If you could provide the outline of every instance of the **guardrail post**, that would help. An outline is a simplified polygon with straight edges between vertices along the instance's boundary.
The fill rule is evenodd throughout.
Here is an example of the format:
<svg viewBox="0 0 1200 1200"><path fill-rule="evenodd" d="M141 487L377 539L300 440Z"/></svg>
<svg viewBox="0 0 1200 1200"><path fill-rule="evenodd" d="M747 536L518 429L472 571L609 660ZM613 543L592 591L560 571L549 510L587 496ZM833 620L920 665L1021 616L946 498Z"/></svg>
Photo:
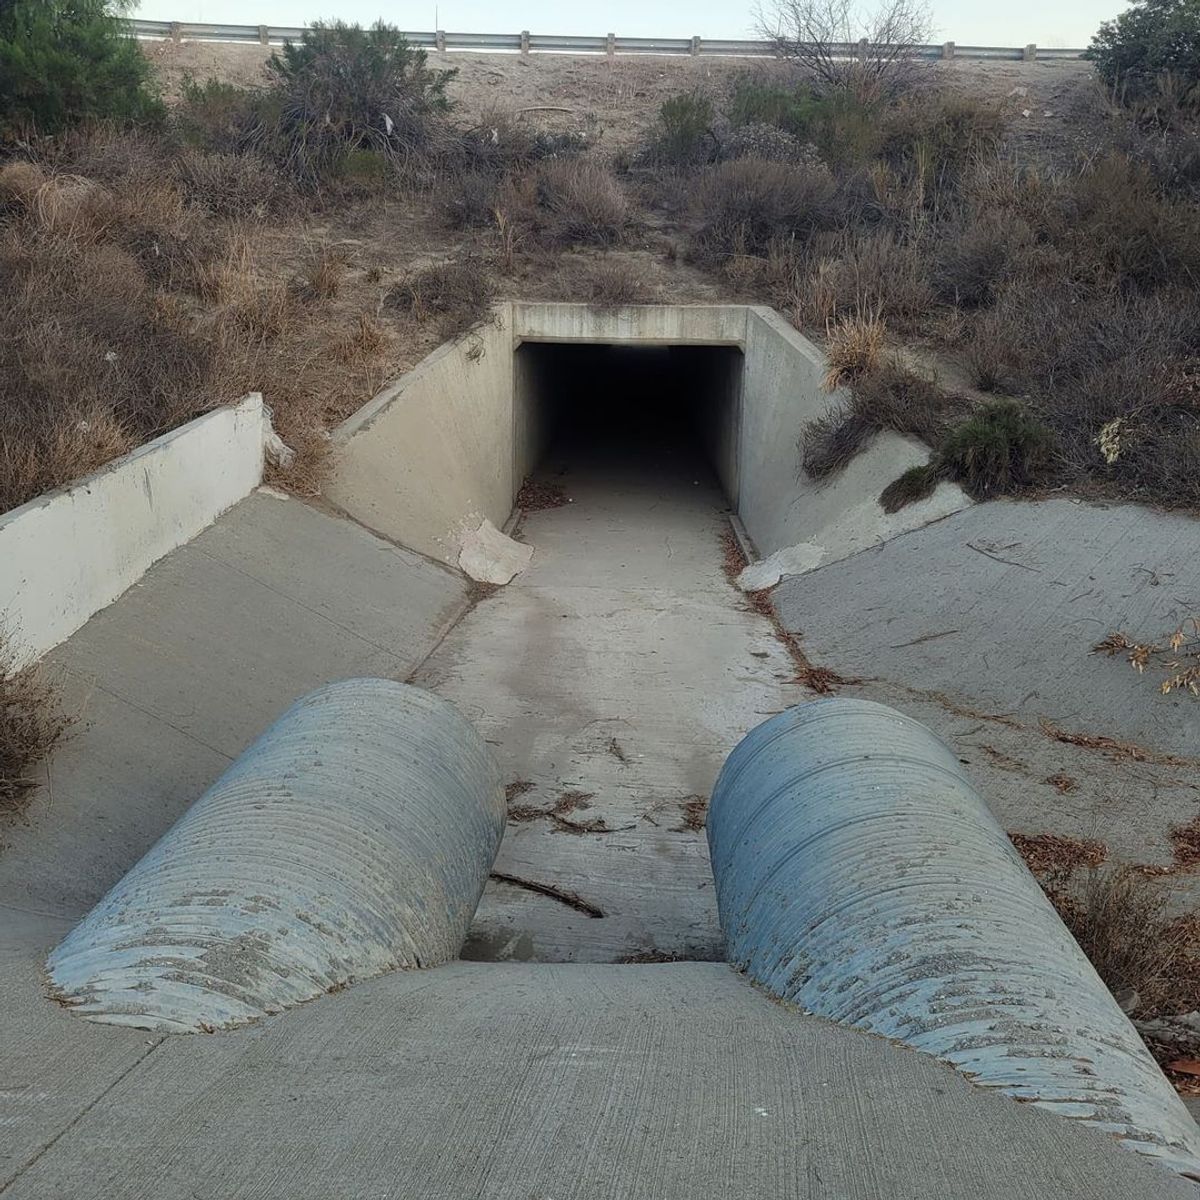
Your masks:
<svg viewBox="0 0 1200 1200"><path fill-rule="evenodd" d="M690 51L690 56L697 56L700 54L701 44L701 39L698 35L691 38Z"/></svg>
<svg viewBox="0 0 1200 1200"><path fill-rule="evenodd" d="M259 42L263 45L269 45L269 27L265 25L258 25Z"/></svg>
<svg viewBox="0 0 1200 1200"><path fill-rule="evenodd" d="M606 55L611 58L615 56L616 50L616 35L611 32L607 34L606 43Z"/></svg>
<svg viewBox="0 0 1200 1200"><path fill-rule="evenodd" d="M951 59L955 57L955 43L951 41L944 44L942 50L942 59Z"/></svg>
<svg viewBox="0 0 1200 1200"><path fill-rule="evenodd" d="M525 56L528 56L530 52L530 33L527 29L520 33L520 53Z"/></svg>
<svg viewBox="0 0 1200 1200"><path fill-rule="evenodd" d="M181 41L182 35L180 22L171 22L170 25L169 35L171 40L177 43Z"/></svg>
<svg viewBox="0 0 1200 1200"><path fill-rule="evenodd" d="M1037 48L1036 44L1029 44L1024 48L1023 57L1023 61L1034 61L1037 56Z"/></svg>
<svg viewBox="0 0 1200 1200"><path fill-rule="evenodd" d="M869 43L867 38L861 38L858 44L858 58L861 63L867 63L869 52Z"/></svg>
<svg viewBox="0 0 1200 1200"><path fill-rule="evenodd" d="M446 35L444 31L440 30L435 31L435 49L440 52L446 52Z"/></svg>

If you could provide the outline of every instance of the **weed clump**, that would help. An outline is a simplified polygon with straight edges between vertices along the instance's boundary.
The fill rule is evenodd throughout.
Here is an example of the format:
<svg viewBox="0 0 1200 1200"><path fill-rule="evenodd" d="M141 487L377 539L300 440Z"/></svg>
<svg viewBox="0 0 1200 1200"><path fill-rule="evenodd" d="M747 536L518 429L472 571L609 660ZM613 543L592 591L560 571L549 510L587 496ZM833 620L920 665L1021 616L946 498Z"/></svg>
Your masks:
<svg viewBox="0 0 1200 1200"><path fill-rule="evenodd" d="M1016 400L995 400L987 403L949 433L940 446L938 457L944 471L963 485L968 492L978 498L1013 493L1033 483L1047 462L1052 442L1051 430L1025 406Z"/></svg>
<svg viewBox="0 0 1200 1200"><path fill-rule="evenodd" d="M20 811L37 782L32 773L34 768L47 757L63 738L72 723L64 708L58 688L44 668L37 664L18 669L11 649L4 638L0 636L0 814L11 814Z"/></svg>
<svg viewBox="0 0 1200 1200"><path fill-rule="evenodd" d="M484 264L477 257L466 256L431 266L411 275L390 289L384 299L385 307L410 315L417 321L435 320L441 337L448 339L457 338L489 319L491 302L494 294L492 282Z"/></svg>

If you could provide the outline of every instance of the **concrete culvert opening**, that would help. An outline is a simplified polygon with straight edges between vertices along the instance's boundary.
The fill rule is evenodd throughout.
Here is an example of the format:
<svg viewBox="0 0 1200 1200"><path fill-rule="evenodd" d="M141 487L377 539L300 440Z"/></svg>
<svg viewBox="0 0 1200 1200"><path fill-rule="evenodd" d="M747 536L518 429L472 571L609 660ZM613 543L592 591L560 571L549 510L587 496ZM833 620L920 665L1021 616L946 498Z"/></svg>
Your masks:
<svg viewBox="0 0 1200 1200"><path fill-rule="evenodd" d="M561 487L567 494L577 484L590 493L606 490L629 492L633 500L671 487L701 488L710 499L718 487L733 510L738 500L738 446L744 356L738 348L721 346L634 346L615 344L562 344L526 342L515 353L516 422L518 446L523 444L534 487L526 495L535 505Z"/></svg>

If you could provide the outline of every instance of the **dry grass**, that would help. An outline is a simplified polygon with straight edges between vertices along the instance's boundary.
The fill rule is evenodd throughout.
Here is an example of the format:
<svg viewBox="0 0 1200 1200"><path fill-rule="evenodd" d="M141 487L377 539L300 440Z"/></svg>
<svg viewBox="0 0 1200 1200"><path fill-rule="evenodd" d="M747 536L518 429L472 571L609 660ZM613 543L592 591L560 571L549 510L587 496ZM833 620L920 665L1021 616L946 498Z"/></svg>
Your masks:
<svg viewBox="0 0 1200 1200"><path fill-rule="evenodd" d="M1055 900L1061 916L1111 992L1136 992L1138 1017L1172 1015L1194 1010L1200 990L1200 948L1193 923L1169 917L1165 890L1134 867L1124 867L1103 871L1090 871L1082 883Z"/></svg>
<svg viewBox="0 0 1200 1200"><path fill-rule="evenodd" d="M385 296L384 307L410 315L417 322L434 322L442 339L453 339L490 320L494 286L490 274L481 259L471 256L462 256L415 272L390 289Z"/></svg>
<svg viewBox="0 0 1200 1200"><path fill-rule="evenodd" d="M828 370L823 383L825 390L831 391L879 371L886 339L886 325L876 314L868 312L849 316L843 316L827 327L825 350Z"/></svg>
<svg viewBox="0 0 1200 1200"><path fill-rule="evenodd" d="M64 710L57 683L39 663L19 670L14 669L14 658L4 639L0 635L0 815L21 812L37 782L33 768L46 759L68 730L74 719Z"/></svg>

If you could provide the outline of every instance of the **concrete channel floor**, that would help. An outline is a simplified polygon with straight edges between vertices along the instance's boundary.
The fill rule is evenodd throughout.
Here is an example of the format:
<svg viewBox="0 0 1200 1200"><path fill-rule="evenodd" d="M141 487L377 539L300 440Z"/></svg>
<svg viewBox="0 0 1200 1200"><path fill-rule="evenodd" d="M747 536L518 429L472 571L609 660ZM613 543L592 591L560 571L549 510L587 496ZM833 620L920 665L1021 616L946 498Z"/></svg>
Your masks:
<svg viewBox="0 0 1200 1200"><path fill-rule="evenodd" d="M0 959L0 1043L4 1048L0 1193L8 1200L58 1200L85 1195L117 1200L362 1200L366 1197L420 1200L691 1200L703 1196L783 1200L1165 1200L1196 1195L1193 1187L1088 1128L986 1092L925 1055L781 1008L721 964L683 963L652 966L464 963L380 977L241 1030L222 1034L166 1037L87 1023L41 999L34 967L44 949L45 929L17 955Z"/></svg>
<svg viewBox="0 0 1200 1200"><path fill-rule="evenodd" d="M1186 692L1162 695L1151 672L1139 676L1124 660L1091 653L1096 642L1118 629L1139 640L1160 640L1190 615L1200 614L1200 530L1194 518L1126 504L1102 506L1061 498L1041 501L985 503L809 574L784 581L772 594L784 627L800 635L811 658L863 683L843 689L897 706L931 727L958 752L977 786L1007 830L1100 839L1114 860L1165 867L1172 862L1171 828L1200 816L1200 701ZM1165 880L1181 910L1194 910L1200 894L1197 873L1176 872Z"/></svg>
<svg viewBox="0 0 1200 1200"><path fill-rule="evenodd" d="M792 682L796 669L767 622L723 577L721 535L728 527L727 504L703 458L677 442L604 436L591 436L553 448L537 478L570 502L528 514L520 533L536 550L526 572L468 613L419 670L414 680L453 701L490 741L513 791L510 821L495 869L504 875L562 890L604 915L597 917L509 882L490 882L464 955L469 958L601 962L651 954L715 960L723 957L703 824L704 808L725 756L750 728L808 694ZM580 830L598 821L598 833Z"/></svg>
<svg viewBox="0 0 1200 1200"><path fill-rule="evenodd" d="M602 820L616 833L561 833L549 818L513 823L497 868L571 889L606 913L600 919L500 882L486 896L472 946L480 956L614 958L650 953L716 957L719 948L703 834L684 821L686 800L707 795L724 755L744 730L803 695L767 622L749 612L719 571L723 499L690 459L657 457L615 470L611 459L549 464L573 504L531 515L525 531L538 553L527 577L468 612L467 588L451 573L334 516L261 492L161 564L53 656L87 709L77 737L53 759L25 824L5 828L0 863L0 1192L6 1197L494 1197L985 1197L1173 1197L1195 1190L1091 1131L983 1091L926 1057L774 1005L717 962L630 966L472 962L369 981L234 1034L170 1038L85 1023L46 1000L40 968L48 950L228 762L294 698L326 680L361 673L422 677L480 719L512 778L534 784L517 802L550 807L568 790L595 793L569 820Z"/></svg>

